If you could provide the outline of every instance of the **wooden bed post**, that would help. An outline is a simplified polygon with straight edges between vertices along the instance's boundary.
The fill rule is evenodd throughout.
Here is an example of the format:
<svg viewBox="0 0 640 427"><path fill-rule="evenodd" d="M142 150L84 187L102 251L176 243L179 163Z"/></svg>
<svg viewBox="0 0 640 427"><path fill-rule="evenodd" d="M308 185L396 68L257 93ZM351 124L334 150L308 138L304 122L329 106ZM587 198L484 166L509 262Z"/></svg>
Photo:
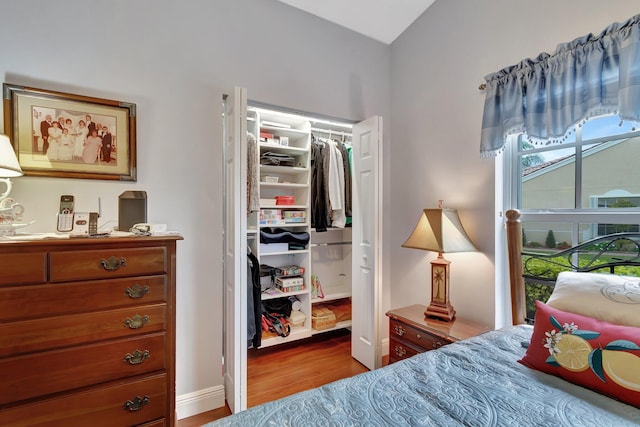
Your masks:
<svg viewBox="0 0 640 427"><path fill-rule="evenodd" d="M526 318L525 295L522 261L522 232L520 218L520 212L517 210L508 210L506 213L507 220L506 225L509 271L512 315L512 321L513 325L524 324Z"/></svg>

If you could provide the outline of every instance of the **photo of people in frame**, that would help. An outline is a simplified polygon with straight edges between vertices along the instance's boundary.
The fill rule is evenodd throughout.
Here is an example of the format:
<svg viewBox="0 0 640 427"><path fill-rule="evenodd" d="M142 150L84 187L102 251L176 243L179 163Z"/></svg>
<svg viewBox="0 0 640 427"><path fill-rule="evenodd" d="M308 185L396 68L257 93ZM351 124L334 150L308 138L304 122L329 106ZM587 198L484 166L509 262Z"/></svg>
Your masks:
<svg viewBox="0 0 640 427"><path fill-rule="evenodd" d="M71 111L46 107L32 106L32 133L33 137L32 148L33 159L54 162L92 164L98 164L104 166L117 166L116 116L101 115L78 111Z"/></svg>

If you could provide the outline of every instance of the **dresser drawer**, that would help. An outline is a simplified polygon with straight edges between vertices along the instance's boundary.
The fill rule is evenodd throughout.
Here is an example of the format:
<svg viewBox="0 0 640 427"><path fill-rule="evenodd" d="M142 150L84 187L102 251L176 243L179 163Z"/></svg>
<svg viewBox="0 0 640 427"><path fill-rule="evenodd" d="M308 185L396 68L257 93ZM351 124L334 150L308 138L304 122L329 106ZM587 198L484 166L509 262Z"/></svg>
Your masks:
<svg viewBox="0 0 640 427"><path fill-rule="evenodd" d="M451 342L449 341L437 336L398 321L394 319L390 319L390 333L391 337L412 343L426 351L438 348Z"/></svg>
<svg viewBox="0 0 640 427"><path fill-rule="evenodd" d="M117 307L137 305L144 303L161 302L166 302L167 276L142 276L144 277L65 283L19 286L0 288L0 321L4 321L71 313L94 311Z"/></svg>
<svg viewBox="0 0 640 427"><path fill-rule="evenodd" d="M0 270L2 273L0 276L0 285L15 285L35 283L42 283L46 282L46 262L47 256L46 252L30 252L26 253L8 253L0 254Z"/></svg>
<svg viewBox="0 0 640 427"><path fill-rule="evenodd" d="M165 370L165 333L160 333L124 340L103 342L99 344L69 347L62 350L43 352L22 356L0 359L0 405L23 400L33 397L71 390L81 387L161 370Z"/></svg>
<svg viewBox="0 0 640 427"><path fill-rule="evenodd" d="M411 357L419 353L423 352L416 349L404 343L390 339L389 344L389 355L390 363Z"/></svg>
<svg viewBox="0 0 640 427"><path fill-rule="evenodd" d="M166 304L149 305L72 315L51 317L5 323L0 325L0 358L11 354L17 355L32 351L60 348L65 346L162 331L166 328Z"/></svg>
<svg viewBox="0 0 640 427"><path fill-rule="evenodd" d="M120 248L79 251L59 251L50 253L50 282L56 282L129 276L159 274L165 273L167 268L167 255L165 247L144 247L142 248Z"/></svg>
<svg viewBox="0 0 640 427"><path fill-rule="evenodd" d="M160 419L167 415L167 405L166 374L161 374L132 381L121 381L87 390L5 409L0 412L0 424L4 427L33 427L37 426L58 427L84 426L99 427L133 426Z"/></svg>

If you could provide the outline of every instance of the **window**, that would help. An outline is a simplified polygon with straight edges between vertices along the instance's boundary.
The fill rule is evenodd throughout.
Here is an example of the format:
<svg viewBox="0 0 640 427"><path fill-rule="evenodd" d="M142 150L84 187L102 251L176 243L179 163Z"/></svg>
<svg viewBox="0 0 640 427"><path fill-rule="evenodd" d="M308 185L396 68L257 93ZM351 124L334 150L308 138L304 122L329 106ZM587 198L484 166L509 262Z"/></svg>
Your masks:
<svg viewBox="0 0 640 427"><path fill-rule="evenodd" d="M505 193L510 195L512 204L523 212L523 227L527 246L560 249L612 232L640 231L640 170L636 159L640 159L640 131L636 130L629 124L621 123L617 116L609 115L592 118L577 128L562 144L534 145L528 142L526 135L515 136L505 151L505 161L508 165Z"/></svg>

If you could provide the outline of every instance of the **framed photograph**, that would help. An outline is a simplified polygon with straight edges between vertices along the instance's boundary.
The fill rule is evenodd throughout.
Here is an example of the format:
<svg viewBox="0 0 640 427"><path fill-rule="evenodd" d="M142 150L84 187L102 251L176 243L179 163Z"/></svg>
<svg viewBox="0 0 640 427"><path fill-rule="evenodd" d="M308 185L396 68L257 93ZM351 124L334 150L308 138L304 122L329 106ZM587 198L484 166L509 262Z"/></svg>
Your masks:
<svg viewBox="0 0 640 427"><path fill-rule="evenodd" d="M12 142L24 175L33 176L136 181L136 104L13 85L3 83L4 131Z"/></svg>

